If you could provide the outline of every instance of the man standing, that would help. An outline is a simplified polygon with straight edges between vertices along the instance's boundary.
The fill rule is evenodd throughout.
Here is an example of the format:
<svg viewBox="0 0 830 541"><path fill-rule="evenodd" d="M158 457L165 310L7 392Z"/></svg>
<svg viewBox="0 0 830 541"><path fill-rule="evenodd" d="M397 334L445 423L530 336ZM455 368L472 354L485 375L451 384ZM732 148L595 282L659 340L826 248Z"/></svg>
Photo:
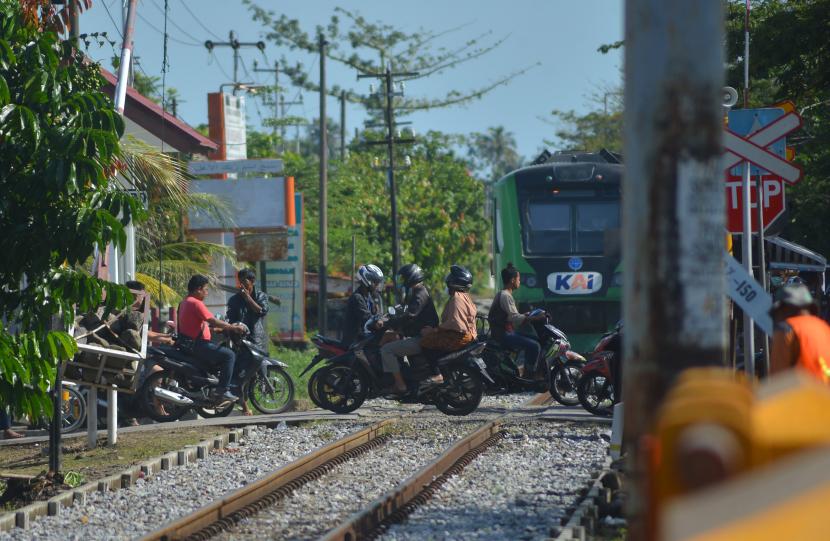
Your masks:
<svg viewBox="0 0 830 541"><path fill-rule="evenodd" d="M770 373L774 374L795 367L802 369L826 384L830 383L830 326L816 315L818 308L806 286L802 284L788 284L776 291L771 311L775 326L772 342L770 364Z"/></svg>
<svg viewBox="0 0 830 541"><path fill-rule="evenodd" d="M227 306L226 318L229 323L244 323L249 329L251 333L251 340L259 350L267 354L269 349L268 336L265 323L268 310L268 299L265 293L255 288L256 274L251 268L244 268L238 272L238 279L240 283L240 291L232 296L229 300ZM240 400L244 416L253 414L248 405L246 396L242 396Z"/></svg>

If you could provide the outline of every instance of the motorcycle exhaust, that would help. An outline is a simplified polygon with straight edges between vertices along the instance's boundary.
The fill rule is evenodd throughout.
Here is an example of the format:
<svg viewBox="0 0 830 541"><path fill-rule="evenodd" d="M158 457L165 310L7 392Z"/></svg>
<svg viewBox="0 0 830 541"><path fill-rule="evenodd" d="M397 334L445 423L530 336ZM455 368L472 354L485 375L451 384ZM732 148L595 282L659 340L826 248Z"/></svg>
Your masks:
<svg viewBox="0 0 830 541"><path fill-rule="evenodd" d="M166 389L156 387L154 390L154 396L162 400L174 403L174 404L188 406L194 403L191 399L185 396Z"/></svg>

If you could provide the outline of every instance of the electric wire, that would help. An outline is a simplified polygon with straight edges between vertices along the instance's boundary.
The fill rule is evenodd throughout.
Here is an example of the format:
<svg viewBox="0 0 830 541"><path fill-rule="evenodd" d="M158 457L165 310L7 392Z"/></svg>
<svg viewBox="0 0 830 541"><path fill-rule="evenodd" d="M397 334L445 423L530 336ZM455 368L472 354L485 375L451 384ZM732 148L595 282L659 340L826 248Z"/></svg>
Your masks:
<svg viewBox="0 0 830 541"><path fill-rule="evenodd" d="M169 23L177 29L183 34L187 37L197 42L205 42L189 33L175 22L175 21L170 18ZM165 14L165 21L167 21L168 17L166 13L164 13L162 9L155 0L152 0L152 4L161 12Z"/></svg>
<svg viewBox="0 0 830 541"><path fill-rule="evenodd" d="M209 54L210 58L214 61L221 72L228 80L232 80L232 77L228 73L221 63L213 50L211 50Z"/></svg>
<svg viewBox="0 0 830 541"><path fill-rule="evenodd" d="M166 76L169 69L168 41L169 37L167 26L169 10L169 0L164 0L164 33L163 50L162 73L162 125L161 152L164 153L164 139L166 107ZM158 249L159 267L158 285L159 289L159 310L163 305L163 288L162 284L163 264L163 242L161 237L159 237L159 245Z"/></svg>
<svg viewBox="0 0 830 541"><path fill-rule="evenodd" d="M184 0L180 0L180 2L185 9L197 23L200 26L213 37L218 40L224 39L216 34L208 27L204 24L201 21L187 5Z"/></svg>
<svg viewBox="0 0 830 541"><path fill-rule="evenodd" d="M177 39L178 38L168 37L169 40L186 46L197 47L204 47L203 43L197 43L189 42ZM146 18L139 13L136 13L137 16L152 29L164 37L164 32L155 26Z"/></svg>
<svg viewBox="0 0 830 541"><path fill-rule="evenodd" d="M122 30L116 22L106 2L102 2L106 12L116 31L123 42L123 34Z"/></svg>

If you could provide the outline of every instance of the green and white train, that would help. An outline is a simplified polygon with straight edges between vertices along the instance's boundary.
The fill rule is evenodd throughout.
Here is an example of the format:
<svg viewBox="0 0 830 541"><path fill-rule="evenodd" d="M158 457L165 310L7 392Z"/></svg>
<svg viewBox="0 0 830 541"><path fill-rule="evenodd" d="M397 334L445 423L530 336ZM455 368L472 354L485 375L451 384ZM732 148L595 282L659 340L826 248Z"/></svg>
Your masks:
<svg viewBox="0 0 830 541"><path fill-rule="evenodd" d="M575 351L590 351L603 332L613 327L621 316L621 236L620 232L622 164L620 155L603 150L597 153L573 152L544 153L529 166L510 173L495 183L493 193L493 262L497 285L501 287L500 270L512 261L522 275L522 285L514 294L520 311L541 307L549 312L555 325L566 332Z"/></svg>

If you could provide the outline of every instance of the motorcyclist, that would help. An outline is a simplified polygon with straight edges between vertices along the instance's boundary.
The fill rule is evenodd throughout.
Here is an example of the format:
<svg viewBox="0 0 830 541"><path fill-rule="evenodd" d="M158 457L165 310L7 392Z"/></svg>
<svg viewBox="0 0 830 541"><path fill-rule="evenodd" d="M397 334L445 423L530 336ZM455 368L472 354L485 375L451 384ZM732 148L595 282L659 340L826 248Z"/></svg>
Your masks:
<svg viewBox="0 0 830 541"><path fill-rule="evenodd" d="M477 310L468 292L472 285L473 277L469 270L459 265L452 265L450 271L445 280L450 298L445 306L441 316L441 322L437 328L426 327L422 331L421 347L431 364L432 376L424 383L433 384L440 384L444 381L436 361L443 353L459 350L477 338L476 320Z"/></svg>
<svg viewBox="0 0 830 541"><path fill-rule="evenodd" d="M359 286L349 299L346 308L344 329L341 341L347 345L352 344L363 332L365 323L372 317L382 312L382 302L378 291L384 280L384 275L380 268L373 264L362 265L358 270L357 275Z"/></svg>
<svg viewBox="0 0 830 541"><path fill-rule="evenodd" d="M387 343L380 350L384 371L391 374L394 379L394 385L385 391L389 394L402 394L408 390L401 374L400 359L404 356L414 356L421 352L421 331L425 328L433 328L439 326L439 318L432 297L423 283L424 277L424 271L416 264L408 264L401 267L397 273L404 288L404 309L386 322L385 327L396 331L405 338Z"/></svg>
<svg viewBox="0 0 830 541"><path fill-rule="evenodd" d="M518 366L518 377L525 377L526 365L535 366L540 352L540 345L538 341L530 337L515 332L515 330L527 321L537 319L543 319L545 315L541 314L532 318L527 314L522 314L518 312L512 292L521 285L519 270L510 263L501 272L504 289L498 292L492 302L488 317L492 338L502 343L504 347L514 350L523 349L525 353L524 363Z"/></svg>

